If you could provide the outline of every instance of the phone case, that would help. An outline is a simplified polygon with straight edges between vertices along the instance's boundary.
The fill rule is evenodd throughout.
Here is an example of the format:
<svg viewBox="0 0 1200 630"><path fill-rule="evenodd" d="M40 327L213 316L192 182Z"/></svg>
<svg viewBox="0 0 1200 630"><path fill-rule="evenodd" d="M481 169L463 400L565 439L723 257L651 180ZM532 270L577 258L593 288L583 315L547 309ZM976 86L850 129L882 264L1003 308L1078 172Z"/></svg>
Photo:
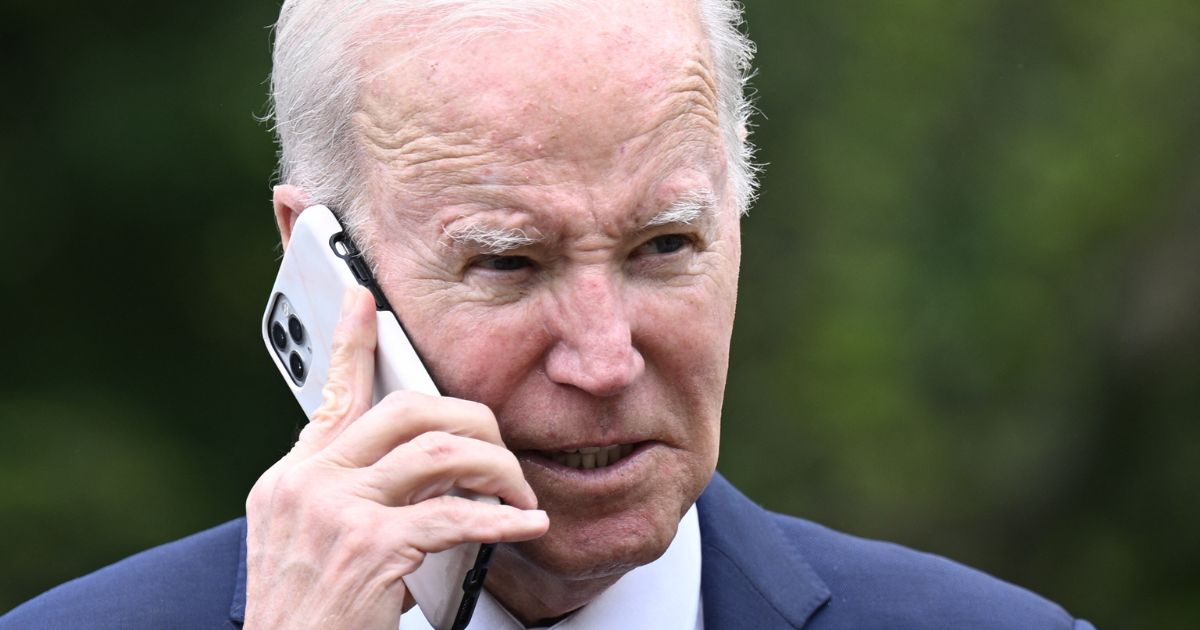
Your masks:
<svg viewBox="0 0 1200 630"><path fill-rule="evenodd" d="M374 403L393 390L411 390L436 396L440 394L360 256L333 213L322 205L304 209L295 225L263 318L262 333L268 352L306 414L310 419L322 401L322 389L327 379L334 329L340 317L340 306L346 289L358 283L368 287L376 295L378 340L376 354ZM403 578L424 616L435 629L442 630L464 627L475 605L493 545L465 544L441 553L428 554L418 570ZM457 491L452 493L477 500L499 503L498 498ZM296 330L292 320L301 322Z"/></svg>

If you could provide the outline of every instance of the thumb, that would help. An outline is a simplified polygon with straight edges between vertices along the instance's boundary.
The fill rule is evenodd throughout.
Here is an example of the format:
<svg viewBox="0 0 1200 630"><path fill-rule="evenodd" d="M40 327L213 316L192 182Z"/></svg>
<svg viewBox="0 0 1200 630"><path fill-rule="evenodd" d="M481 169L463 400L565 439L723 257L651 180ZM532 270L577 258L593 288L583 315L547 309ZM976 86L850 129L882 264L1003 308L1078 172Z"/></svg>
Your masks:
<svg viewBox="0 0 1200 630"><path fill-rule="evenodd" d="M371 293L363 287L354 286L347 289L343 299L340 319L334 331L327 382L322 390L323 402L313 414L309 423L301 432L292 453L306 457L324 448L348 425L371 407L374 384L374 352L377 344L375 301Z"/></svg>

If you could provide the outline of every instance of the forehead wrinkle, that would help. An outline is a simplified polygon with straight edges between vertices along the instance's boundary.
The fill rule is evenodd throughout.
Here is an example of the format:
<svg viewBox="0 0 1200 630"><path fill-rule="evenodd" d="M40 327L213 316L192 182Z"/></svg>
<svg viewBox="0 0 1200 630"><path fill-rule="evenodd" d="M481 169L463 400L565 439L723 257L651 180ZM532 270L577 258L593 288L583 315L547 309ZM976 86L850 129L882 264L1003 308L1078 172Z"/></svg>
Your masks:
<svg viewBox="0 0 1200 630"><path fill-rule="evenodd" d="M513 158L491 146L492 134L473 124L453 125L453 121L438 120L439 111L431 107L403 112L391 111L381 99L367 99L364 107L353 116L354 127L364 151L380 166L384 167L388 177L401 185L422 184L444 187L459 183L471 183L482 181L482 177L474 173L475 169L512 162Z"/></svg>
<svg viewBox="0 0 1200 630"><path fill-rule="evenodd" d="M706 170L705 165L720 169L724 166L720 154L722 145L711 77L706 78L703 64L695 63L688 66L692 71L686 76L672 84L666 104L659 109L659 114L648 125L627 141L630 150L624 159L638 170L643 166L663 170L664 163L671 164L670 170L688 164Z"/></svg>
<svg viewBox="0 0 1200 630"><path fill-rule="evenodd" d="M718 123L716 89L714 80L704 59L689 58L684 67L684 78L672 85L671 91L686 97L686 105L691 112L700 115L714 124Z"/></svg>
<svg viewBox="0 0 1200 630"><path fill-rule="evenodd" d="M707 60L702 56L689 56L681 66L681 76L668 83L666 100L659 113L644 129L640 135L649 135L660 129L686 125L687 120L697 118L701 121L700 128L715 134L719 132L719 121L714 80L709 70Z"/></svg>
<svg viewBox="0 0 1200 630"><path fill-rule="evenodd" d="M440 173L458 173L497 162L499 156L492 150L478 143L469 130L435 134L421 133L415 130L390 132L371 125L361 133L368 140L367 151L378 162L387 166L394 176L404 180L414 180ZM371 133L377 129L381 133Z"/></svg>

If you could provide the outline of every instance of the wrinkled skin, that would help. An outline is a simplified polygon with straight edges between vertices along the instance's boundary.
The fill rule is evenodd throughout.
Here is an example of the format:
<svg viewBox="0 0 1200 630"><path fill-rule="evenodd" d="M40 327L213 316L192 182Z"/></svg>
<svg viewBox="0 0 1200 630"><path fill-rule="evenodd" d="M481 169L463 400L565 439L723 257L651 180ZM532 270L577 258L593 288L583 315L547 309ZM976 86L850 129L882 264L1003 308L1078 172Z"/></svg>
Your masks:
<svg viewBox="0 0 1200 630"><path fill-rule="evenodd" d="M372 218L360 239L367 245L385 291L444 394L461 407L425 398L383 409L332 403L344 434L373 414L401 427L347 467L376 460L437 428L500 448L470 449L455 441L443 476L410 470L388 474L422 475L423 484L384 475L379 485L409 488L470 481L511 503L496 531L482 532L451 522L436 525L445 540L502 540L486 586L524 622L558 617L587 603L627 571L660 557L715 468L739 259L739 230L718 123L709 54L689 1L614 3L585 17L551 18L537 31L487 37L468 46L436 47L400 64L403 42L373 48L363 62L385 70L363 88L362 107L354 119L371 173ZM294 504L328 501L290 497L273 468L252 494L247 513L263 560L284 554L269 530L290 519ZM306 574L320 572L347 520L319 521L326 510L310 507L309 543L291 546ZM403 586L396 578L412 569L382 561L370 570L383 587L353 597L356 607L377 605L389 611L380 628L403 606ZM637 449L611 467L580 471L553 461L553 453L580 447L631 444ZM386 543L420 555L423 543L401 510L422 507L420 490L398 493ZM308 199L299 188L280 186L274 202L284 242ZM498 254L462 235L515 228L534 241ZM688 221L651 220L680 201L707 199ZM277 609L296 593L262 587L262 610ZM474 504L453 508L465 524L483 522L472 510L500 509ZM329 577L321 584L332 601L351 590ZM362 369L332 390L361 390ZM336 626L347 617L343 607L324 617ZM349 322L346 336L367 339L369 335ZM549 515L548 532L535 511L535 504ZM372 552L386 554L386 545L371 543Z"/></svg>

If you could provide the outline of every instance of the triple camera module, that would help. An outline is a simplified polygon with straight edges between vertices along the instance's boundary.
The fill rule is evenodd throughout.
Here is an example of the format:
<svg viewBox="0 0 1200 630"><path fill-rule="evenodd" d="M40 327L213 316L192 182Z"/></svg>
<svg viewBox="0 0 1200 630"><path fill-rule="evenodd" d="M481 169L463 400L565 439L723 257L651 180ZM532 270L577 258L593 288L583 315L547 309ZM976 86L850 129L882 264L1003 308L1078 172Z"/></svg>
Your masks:
<svg viewBox="0 0 1200 630"><path fill-rule="evenodd" d="M304 384L312 354L311 348L307 342L307 334L303 323L296 314L286 296L281 293L276 296L267 325L273 348L281 361L287 368L289 375L297 387Z"/></svg>

